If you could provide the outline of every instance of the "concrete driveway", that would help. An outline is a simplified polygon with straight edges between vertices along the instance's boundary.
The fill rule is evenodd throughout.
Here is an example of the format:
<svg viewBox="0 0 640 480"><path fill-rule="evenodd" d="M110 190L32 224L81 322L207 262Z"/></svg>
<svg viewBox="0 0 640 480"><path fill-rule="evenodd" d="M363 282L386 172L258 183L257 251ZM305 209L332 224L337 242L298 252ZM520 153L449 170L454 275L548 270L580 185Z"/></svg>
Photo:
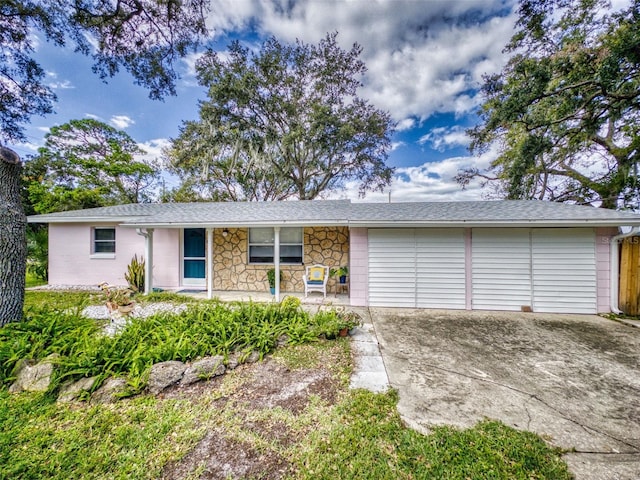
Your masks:
<svg viewBox="0 0 640 480"><path fill-rule="evenodd" d="M513 427L538 433L557 446L574 451L565 457L577 479L640 479L640 329L596 316L493 312L418 310L371 308L370 311L391 385L400 391L399 411L405 422L426 433L431 425L450 424L466 429L485 417L499 420Z"/></svg>

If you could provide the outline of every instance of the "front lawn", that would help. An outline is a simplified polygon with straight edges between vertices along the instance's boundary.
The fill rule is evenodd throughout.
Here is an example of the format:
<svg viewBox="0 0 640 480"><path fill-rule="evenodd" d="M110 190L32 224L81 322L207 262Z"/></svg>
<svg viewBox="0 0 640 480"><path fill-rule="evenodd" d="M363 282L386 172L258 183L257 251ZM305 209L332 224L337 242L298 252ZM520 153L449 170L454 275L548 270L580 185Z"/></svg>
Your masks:
<svg viewBox="0 0 640 480"><path fill-rule="evenodd" d="M75 313L43 310L34 304L44 301L40 295L28 295L29 322L0 330L0 360L6 386L0 389L0 478L25 479L122 479L191 478L338 479L418 479L422 478L473 479L571 479L557 449L549 448L539 436L512 429L498 422L486 421L467 431L442 426L426 436L404 427L396 410L397 393L376 394L347 388L352 365L349 339L327 340L319 337L323 329L333 328L329 317L308 318L294 306L220 305L209 302L196 303L188 313L170 319L162 316L140 321L98 349L96 322L84 320ZM133 358L147 356L142 364L188 351L190 356L198 356L215 343L220 349L251 348L270 354L265 361L242 366L221 377L189 387L177 387L158 396L138 395L107 406L83 402L56 404L54 394L9 394L6 389L12 375L8 366L21 354L39 358L54 351L67 359L83 359L75 367L107 368L103 360L109 358L109 372L132 377ZM272 340L286 331L297 344L276 348ZM71 306L60 297L59 305ZM252 322L249 331L241 323Z"/></svg>

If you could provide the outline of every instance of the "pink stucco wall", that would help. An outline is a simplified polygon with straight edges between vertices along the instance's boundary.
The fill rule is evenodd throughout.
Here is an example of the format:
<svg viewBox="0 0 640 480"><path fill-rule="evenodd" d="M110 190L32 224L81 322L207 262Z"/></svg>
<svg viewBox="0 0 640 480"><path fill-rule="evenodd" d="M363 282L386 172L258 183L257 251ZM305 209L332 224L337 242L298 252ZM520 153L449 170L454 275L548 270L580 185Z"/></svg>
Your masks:
<svg viewBox="0 0 640 480"><path fill-rule="evenodd" d="M107 224L49 224L49 285L96 285L102 282L107 282L113 285L127 285L124 275L134 253L143 258L145 250L145 240L132 228L123 228L116 226L116 252L113 258L100 258L91 254L92 240L92 226L114 226ZM179 283L179 229L155 230L154 235L154 287L177 287Z"/></svg>
<svg viewBox="0 0 640 480"><path fill-rule="evenodd" d="M364 306L368 305L368 232L366 228L350 228L350 303L354 306Z"/></svg>
<svg viewBox="0 0 640 480"><path fill-rule="evenodd" d="M138 235L135 230L116 227L116 252L113 258L96 258L91 256L92 240L92 226L114 226L107 224L49 224L49 285L96 285L105 281L114 285L126 285L124 274L134 254L144 255L144 238Z"/></svg>
<svg viewBox="0 0 640 480"><path fill-rule="evenodd" d="M597 284L597 310L601 313L607 313L611 311L610 297L611 265L610 260L611 238L618 233L617 228L596 228L596 260L597 276L596 280Z"/></svg>

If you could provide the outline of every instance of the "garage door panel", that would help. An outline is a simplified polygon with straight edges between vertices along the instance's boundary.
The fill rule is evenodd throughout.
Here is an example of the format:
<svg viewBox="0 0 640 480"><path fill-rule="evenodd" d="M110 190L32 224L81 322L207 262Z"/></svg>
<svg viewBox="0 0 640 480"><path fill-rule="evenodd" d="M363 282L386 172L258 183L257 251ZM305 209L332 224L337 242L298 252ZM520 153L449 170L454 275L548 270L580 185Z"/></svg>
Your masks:
<svg viewBox="0 0 640 480"><path fill-rule="evenodd" d="M441 308L464 309L466 305L465 272L465 248L464 231L460 229L422 229L416 231L417 274L416 285L416 306L420 308Z"/></svg>
<svg viewBox="0 0 640 480"><path fill-rule="evenodd" d="M531 304L530 249L529 229L473 229L472 234L472 305L474 309L509 310L520 310L522 306Z"/></svg>
<svg viewBox="0 0 640 480"><path fill-rule="evenodd" d="M415 275L415 242L412 229L399 229L391 230L379 229L377 230L369 230L368 247L369 251L369 303L373 306L415 307L415 288L413 279Z"/></svg>
<svg viewBox="0 0 640 480"><path fill-rule="evenodd" d="M532 250L534 310L542 312L597 313L597 294L595 252L595 235L592 229L532 229Z"/></svg>

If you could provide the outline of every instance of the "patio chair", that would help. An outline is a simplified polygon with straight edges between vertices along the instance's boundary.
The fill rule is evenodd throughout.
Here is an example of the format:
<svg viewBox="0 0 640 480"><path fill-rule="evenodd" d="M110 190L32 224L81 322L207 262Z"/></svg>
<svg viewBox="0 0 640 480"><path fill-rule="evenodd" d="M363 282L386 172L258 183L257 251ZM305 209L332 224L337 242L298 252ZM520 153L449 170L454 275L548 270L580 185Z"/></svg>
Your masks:
<svg viewBox="0 0 640 480"><path fill-rule="evenodd" d="M329 274L329 267L324 265L318 264L306 267L306 272L303 278L305 290L305 297L307 297L309 293L314 291L323 293L323 297L326 298L326 291Z"/></svg>

